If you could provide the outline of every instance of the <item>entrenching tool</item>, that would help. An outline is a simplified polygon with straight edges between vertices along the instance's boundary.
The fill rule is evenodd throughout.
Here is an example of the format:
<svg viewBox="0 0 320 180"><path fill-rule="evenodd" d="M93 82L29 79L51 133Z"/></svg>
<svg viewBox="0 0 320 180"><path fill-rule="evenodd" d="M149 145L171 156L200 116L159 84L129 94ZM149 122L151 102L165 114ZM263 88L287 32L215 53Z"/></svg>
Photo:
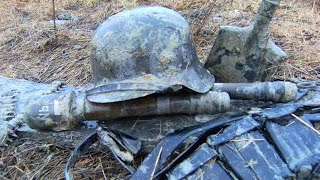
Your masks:
<svg viewBox="0 0 320 180"><path fill-rule="evenodd" d="M280 3L280 0L263 0L258 10L258 12L252 24L247 27L223 26L220 28L219 33L215 41L210 53L204 66L213 74L218 82L246 82L265 81L268 76L272 75L276 69L277 65L287 57L286 53L273 42L269 38L269 25L271 20L274 15L276 10Z"/></svg>

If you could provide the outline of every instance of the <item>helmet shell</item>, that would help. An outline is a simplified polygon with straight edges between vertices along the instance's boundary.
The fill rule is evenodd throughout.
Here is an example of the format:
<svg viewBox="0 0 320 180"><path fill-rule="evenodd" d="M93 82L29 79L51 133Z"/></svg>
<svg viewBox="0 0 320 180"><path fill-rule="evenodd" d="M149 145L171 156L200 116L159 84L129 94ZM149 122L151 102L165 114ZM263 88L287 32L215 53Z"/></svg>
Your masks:
<svg viewBox="0 0 320 180"><path fill-rule="evenodd" d="M97 28L93 40L91 63L94 83L96 88L89 91L89 100L96 102L112 102L126 100L145 96L157 92L161 92L170 89L176 90L185 87L193 91L200 93L204 93L208 91L212 88L214 82L214 78L208 71L204 69L197 56L192 36L187 22L179 13L167 8L154 6L152 7L140 7L124 11L110 17Z"/></svg>

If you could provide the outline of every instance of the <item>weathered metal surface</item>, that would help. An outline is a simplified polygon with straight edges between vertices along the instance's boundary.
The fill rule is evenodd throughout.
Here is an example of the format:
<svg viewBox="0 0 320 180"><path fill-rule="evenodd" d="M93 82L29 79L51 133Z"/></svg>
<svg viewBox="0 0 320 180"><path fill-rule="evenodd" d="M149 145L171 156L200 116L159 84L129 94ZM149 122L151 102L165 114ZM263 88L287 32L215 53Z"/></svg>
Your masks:
<svg viewBox="0 0 320 180"><path fill-rule="evenodd" d="M311 122L320 122L320 114L318 113L314 114L304 114L302 117L302 119L304 119Z"/></svg>
<svg viewBox="0 0 320 180"><path fill-rule="evenodd" d="M196 172L191 175L187 176L187 178L185 179L192 180L198 179L203 180L219 180L221 179L226 180L230 180L235 179L233 175L228 172L228 170L222 165L221 161L215 160L217 159L212 159L212 160L208 162L203 166L196 171Z"/></svg>
<svg viewBox="0 0 320 180"><path fill-rule="evenodd" d="M214 81L214 77L204 69L197 56L191 32L187 21L178 13L170 9L162 7L139 7L124 11L110 17L98 27L93 38L92 49L92 64L93 79L96 85L100 90L99 97L93 93L88 96L92 102L111 102L127 100L148 95L160 90L172 89L177 90L185 87L199 93L203 93L207 92L212 88ZM108 88L113 88L109 85L103 86L111 83L117 87L117 91L110 92ZM158 86L155 90L154 86ZM102 88L98 87L105 86Z"/></svg>
<svg viewBox="0 0 320 180"><path fill-rule="evenodd" d="M151 96L120 102L100 104L102 103L93 103L89 101L85 101L85 116L87 120L107 120L125 117L144 116L156 115L181 114L213 114L218 113L225 112L229 109L230 105L230 100L228 94L223 92L219 92L209 91L208 93L202 94L175 94L167 95Z"/></svg>
<svg viewBox="0 0 320 180"><path fill-rule="evenodd" d="M178 115L169 115L167 116L159 116L137 117L125 118L107 121L100 121L99 124L101 127L105 127L119 131L130 135L139 138L142 142L142 153L149 153L157 144L163 138L167 135L178 129L193 126L200 123L195 120L194 116Z"/></svg>
<svg viewBox="0 0 320 180"><path fill-rule="evenodd" d="M272 179L319 178L320 156L320 137L311 129L312 125L308 121L310 128L298 121L294 121L291 114L305 114L302 118L318 118L317 114L319 106L315 103L320 97L317 95L318 89L309 89L310 91L303 97L294 103L290 103L271 105L271 108L266 107L258 110L245 118L240 118L231 122L227 122L211 130L210 133L199 135L195 137L193 133L188 132L188 128L183 130L185 135L182 140L177 141L175 133L168 135L154 148L134 174L130 179L150 179L152 170L154 170L155 178L163 178L164 175L174 171L176 176L182 178L188 178L189 173L194 172L189 178L216 177L222 177L236 179ZM188 169L185 162L195 159L193 156L197 152L196 147L201 145L205 136L207 136L207 143L219 154L209 160L207 159L198 164L199 169L192 168ZM175 152L174 158L165 154L165 162L162 162L160 148L165 149L169 148L171 153ZM177 150L177 147L183 147L189 144L184 143L183 139L190 139L192 136L193 142L189 146L185 147L185 151ZM217 176L211 175L216 173L208 170L211 169L217 170ZM203 157L198 154L199 162ZM204 124L201 124L194 127L199 127ZM158 154L161 159L157 160ZM192 129L193 132L197 129Z"/></svg>
<svg viewBox="0 0 320 180"><path fill-rule="evenodd" d="M253 179L257 179L255 174L252 169L248 166L247 167L248 164L242 156L238 153L237 152L236 147L231 143L230 143L227 145L220 146L218 150L221 157L222 161L226 162L226 166L227 165L231 168L229 168L236 176L237 177L241 179L246 179L250 180Z"/></svg>
<svg viewBox="0 0 320 180"><path fill-rule="evenodd" d="M198 148L198 149L182 162L171 170L168 174L168 179L171 180L176 180L184 178L190 174L191 174L204 164L213 158L217 156L217 153L212 149L205 143Z"/></svg>
<svg viewBox="0 0 320 180"><path fill-rule="evenodd" d="M246 99L253 100L272 101L277 103L282 102L284 103L293 101L297 99L297 94L298 92L296 84L289 82L283 82L277 81L279 82L267 82L245 83L215 83L214 86L214 90L223 92L227 92L232 99Z"/></svg>
<svg viewBox="0 0 320 180"><path fill-rule="evenodd" d="M271 108L261 109L257 112L252 114L252 117L262 124L258 125L252 121L251 121L253 126L245 126L245 121L238 121L243 117L237 117L233 119L226 116L226 114L220 114L225 117L219 120L216 119L212 121L182 130L177 131L162 140L158 146L153 150L150 156L143 162L147 164L140 166L131 178L140 178L151 177L152 173L149 169L155 169L154 177L161 177L172 168L178 165L197 149L198 145L206 141L202 139L212 134L216 134L219 140L216 141L212 147L218 149L226 144L238 139L230 139L257 128L264 132L260 135L264 137L267 133L263 127L264 124L270 122L278 122L278 125L282 124L289 127L291 113L300 114L304 112L308 114L313 114L318 112L319 105L317 102L319 98L317 89L309 89L309 92L295 103L280 104L276 105ZM91 111L90 109L84 110L82 114L80 109L86 107L85 103L94 103L89 101L85 102L85 92L73 87L63 87L59 86L58 90L46 92L53 87L56 88L57 85L45 85L39 84L44 89L39 89L37 90L43 93L22 91L27 93L27 98L21 94L16 94L11 92L3 94L1 112L4 119L2 125L5 125L4 131L10 131L6 128L11 127L6 123L14 124L23 122L26 114L26 109L30 108L30 103L34 103L38 108L38 110L44 110L41 105L41 102L45 102L44 104L48 105L52 104L60 107L60 116L69 113L74 117L79 118ZM193 117L185 116L185 119L168 117L168 123L156 122L152 120L158 120L159 117L146 119L150 122L143 122L140 127L138 124L139 119L134 119L138 121L127 122L130 120L129 119L117 120L113 121L113 124L118 124L118 126L107 125L111 128L116 128L121 126L125 129L118 128L118 129L131 135L135 131L139 138L144 134L145 138L143 142L152 142L154 143L159 140L165 135L180 127L189 126L197 123ZM216 92L210 92L206 94L193 94L185 96L179 96L179 93L174 93L175 95L169 96L153 95L141 99L147 100L149 98L154 98L152 102L156 102L161 105L158 108L162 114L167 107L173 108L173 111L167 111L171 113L175 112L180 113L186 109L185 107L195 107L195 111L203 112L200 105L204 106L202 108L207 109L209 103L214 103L212 100L219 96L210 94L220 93ZM310 177L313 172L318 173L315 169L319 161L318 157L319 155L318 150L314 149L318 146L310 146L311 139L308 139L301 142L304 145L311 149L310 151L315 152L311 162L307 159L303 159L303 165L296 171L293 172L300 177ZM117 141L113 141L113 145L116 144L122 146L117 150L129 148L126 150L135 150L134 146L127 146L123 138L114 133L109 139L118 139ZM23 91L25 88L35 89L34 87L38 85L31 82L20 80L2 79L3 82L18 82ZM183 155L177 158L166 167L167 160L172 158L174 152L182 146L180 145L187 146L186 150L181 153ZM17 107L21 107L22 113L19 111L15 114L22 118L17 123L12 117L12 110L19 110ZM234 175L239 176L234 171L227 166L219 167L231 172L230 176ZM239 128L244 127L238 132L231 132L235 127L238 122ZM157 166L155 167L159 151L161 147L163 148ZM131 112L141 113L135 109L124 109L123 112ZM256 170L251 170L254 175L259 174L261 170L258 166ZM218 159L222 164L227 163L221 158L220 151L217 151L219 155ZM39 111L30 109L28 112L36 116ZM97 104L106 106L103 108L112 107L111 103L104 103L106 104L97 103ZM124 159L120 158L121 152L117 151L118 157L119 161L125 163ZM245 165L252 163L248 159L242 157ZM274 169L269 171L266 177L276 172ZM135 99L124 102L125 104L131 101L141 102L139 99ZM149 136L148 131L154 131L155 136ZM130 105L135 107L144 104L138 103ZM83 102L83 105L78 106L78 108L72 108L78 105L79 102ZM118 108L118 113L121 114L123 108ZM147 129L146 133L141 133L141 129ZM174 102L176 103L165 105L168 101ZM266 155L264 159L271 159L273 161L271 157ZM136 170L131 166L130 170L132 173ZM238 112L245 112L249 109L243 109ZM199 170L194 168L190 174ZM69 139L59 140L66 143ZM179 124L175 121L178 119L182 120ZM31 93L36 94L38 98L35 98ZM307 128L303 131L312 131ZM184 106L184 102L188 102L186 106ZM112 141L106 141L108 145ZM52 112L57 113L53 108ZM159 101L158 101L157 97L161 97ZM8 103L13 103L13 105L8 105ZM48 125L50 123L44 123L44 125ZM273 144L278 149L277 144ZM284 176L280 171L280 176ZM150 105L149 100L146 104ZM71 106L67 108L63 108L66 106ZM188 109L188 111L193 111L192 109ZM143 110L151 110L146 108ZM51 137L59 137L59 135ZM6 140L6 136L2 136ZM270 149L268 145L266 149ZM110 148L114 150L117 148ZM263 159L261 155L260 160ZM254 107L256 104L252 104ZM104 111L102 108L100 111ZM250 118L246 120L252 120ZM196 102L201 104L194 103Z"/></svg>
<svg viewBox="0 0 320 180"><path fill-rule="evenodd" d="M291 170L296 173L297 177L300 179L307 178L310 174L313 169L320 161L320 137L312 130L301 123L294 120L291 121L293 122L286 126L282 126L278 124L270 122L267 122L266 126L267 130L278 149ZM313 125L309 122L308 122L311 126Z"/></svg>
<svg viewBox="0 0 320 180"><path fill-rule="evenodd" d="M247 82L264 81L276 70L278 63L287 57L285 52L282 50L269 39L269 33L268 28L271 20L276 10L280 3L280 0L262 0L259 10L253 22L250 26L241 28L242 27L226 26L220 27L219 33L216 39L205 64L205 66L216 78L218 82Z"/></svg>
<svg viewBox="0 0 320 180"><path fill-rule="evenodd" d="M177 130L163 138L154 148L151 152L145 159L142 164L133 175L130 179L150 179L152 176L152 170L155 169L155 175L160 172L160 170L168 159L168 158L172 156L174 151L189 137L193 135L198 136L198 137L202 135L207 134L213 131L217 131L216 127L217 128L222 125L227 123L232 122L242 117L232 118L225 117L220 119L215 119L202 124L185 128L181 130ZM160 157L157 164L157 158L161 148L162 149Z"/></svg>
<svg viewBox="0 0 320 180"><path fill-rule="evenodd" d="M43 95L33 96L27 99L23 110L24 120L31 128L45 130L53 130L58 131L69 130L74 128L78 125L80 121L85 120L83 103L84 99L82 97L82 101L76 99L79 98L79 99L83 96L77 97L74 91L60 91L62 92ZM80 114L76 113L80 111Z"/></svg>
<svg viewBox="0 0 320 180"><path fill-rule="evenodd" d="M222 154L224 160L228 165L235 173L239 178L244 179L280 179L293 177L292 173L285 163L284 163L275 149L267 141L260 133L256 132L245 134L234 140L224 145L219 149L219 153Z"/></svg>
<svg viewBox="0 0 320 180"><path fill-rule="evenodd" d="M97 132L94 132L84 139L75 149L72 153L67 162L65 170L65 178L68 180L73 180L73 177L72 170L74 166L78 160L88 149L91 145L97 141L98 137Z"/></svg>
<svg viewBox="0 0 320 180"><path fill-rule="evenodd" d="M210 91L204 94L192 94L185 92L153 95L143 98L134 99L122 102L108 103L99 103L91 102L85 93L92 93L92 90L88 91L84 91L79 88L68 86L64 86L60 83L46 84L36 83L23 80L17 80L1 77L0 86L8 85L2 89L3 95L0 99L1 103L0 111L3 120L2 129L3 145L8 138L8 134L14 135L12 130L22 123L27 123L31 128L46 130L68 130L76 126L80 121L87 120L104 120L117 119L122 117L160 115L171 114L207 114L226 112L230 106L230 102L228 94L224 92L218 92ZM251 102L247 106L257 106ZM192 122L188 125L193 125L198 122ZM100 92L97 88L95 92ZM170 131L174 130L172 127Z"/></svg>
<svg viewBox="0 0 320 180"><path fill-rule="evenodd" d="M260 113L255 114L253 115L257 118L255 119L259 118L255 116L260 116L261 118L265 118L269 120L275 121L279 120L280 121L284 119L286 117L291 116L291 114L297 112L301 107L302 109L303 105L299 103L288 103L284 104L280 104L273 106L275 107L267 108ZM279 121L278 123L280 123Z"/></svg>
<svg viewBox="0 0 320 180"><path fill-rule="evenodd" d="M101 128L96 131L92 133L88 136L81 142L79 144L72 153L67 162L65 170L65 176L67 180L72 180L73 178L72 170L77 161L81 158L93 144L99 140L100 143L106 147L111 151L114 156L122 165L125 168L132 174L135 171L132 165L134 156L140 151L141 145L140 140L123 133L114 130L106 129L101 129Z"/></svg>
<svg viewBox="0 0 320 180"><path fill-rule="evenodd" d="M233 124L223 129L223 131L217 134L211 135L207 138L207 142L210 146L214 147L220 145L229 141L243 134L260 126L260 124L255 121L252 117L248 116L249 117L243 118L243 119L233 123Z"/></svg>
<svg viewBox="0 0 320 180"><path fill-rule="evenodd" d="M107 103L96 103L86 100L84 93L78 92L77 95L72 91L64 91L58 93L47 95L43 95L29 98L26 102L23 111L24 119L31 128L46 130L54 130L58 131L71 129L81 121L86 120L107 120L116 119L124 117L131 117L144 116L174 114L211 114L224 112L228 110L230 105L230 100L228 94L223 92L216 92L210 91L204 94L178 94L174 95L150 96L121 102Z"/></svg>
<svg viewBox="0 0 320 180"><path fill-rule="evenodd" d="M13 79L7 78L0 76L0 119L1 123L0 126L2 130L0 132L1 142L0 146L5 145L7 140L9 139L11 135L15 136L14 132L20 124L24 122L25 119L23 114L27 100L33 96L36 97L40 97L46 94L57 93L63 89L67 89L71 91L71 90L75 88L65 86L60 82L54 82L51 84L34 83L36 82L17 79Z"/></svg>

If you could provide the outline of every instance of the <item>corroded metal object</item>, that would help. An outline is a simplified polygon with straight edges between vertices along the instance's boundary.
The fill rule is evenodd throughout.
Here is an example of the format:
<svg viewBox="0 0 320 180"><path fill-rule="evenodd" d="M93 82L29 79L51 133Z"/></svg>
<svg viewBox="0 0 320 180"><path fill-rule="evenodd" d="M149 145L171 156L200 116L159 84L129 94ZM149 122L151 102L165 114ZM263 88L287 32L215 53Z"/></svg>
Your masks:
<svg viewBox="0 0 320 180"><path fill-rule="evenodd" d="M73 91L66 91L63 92L47 95L32 97L26 102L23 115L29 126L36 129L49 129L58 131L71 129L81 121L86 120L109 120L126 117L148 116L155 115L180 114L210 114L219 113L227 111L230 105L230 99L227 93L210 91L204 94L195 94L173 95L174 96L164 95L150 96L126 101L110 103L97 103L89 101L86 97L84 93L78 92L77 94Z"/></svg>
<svg viewBox="0 0 320 180"><path fill-rule="evenodd" d="M320 172L319 168L320 164L320 138L317 131L311 128L314 124L308 121L308 119L303 119L304 123L299 122L292 114L297 114L301 107L303 109L302 113L309 114L310 110L308 105L301 102L295 103L278 104L271 108L262 109L259 113L252 115L230 118L226 117L218 119L213 119L205 123L190 127L178 130L166 136L155 147L131 177L132 180L141 179L148 179L152 178L157 179L196 179L198 178L211 179L318 179ZM319 96L310 95L314 98L319 99Z"/></svg>
<svg viewBox="0 0 320 180"><path fill-rule="evenodd" d="M0 77L1 103L0 109L1 117L1 136L2 144L5 144L8 134L15 135L11 132L21 123L27 123L31 128L40 129L46 129L59 131L64 130L69 130L76 126L80 121L87 120L109 120L123 117L156 115L175 114L184 114L219 113L228 110L230 103L230 99L227 93L210 91L204 94L189 94L191 93L166 95L167 94L157 95L152 95L147 97L120 102L108 103L96 103L91 101L87 96L87 91L71 86L65 86L59 82L51 84L44 84L23 80Z"/></svg>
<svg viewBox="0 0 320 180"><path fill-rule="evenodd" d="M37 96L40 97L44 95L52 93L56 93L65 88L69 90L75 89L72 87L66 87L60 82L55 82L51 84L47 84L37 83L30 81L14 79L11 79L0 76L0 130L0 146L5 145L12 137L16 136L14 132L19 125L23 123L25 119L23 113L25 109L25 105L29 98L33 96Z"/></svg>
<svg viewBox="0 0 320 180"><path fill-rule="evenodd" d="M61 82L56 82L52 84L44 84L23 80L0 77L1 99L0 116L1 124L0 122L2 144L4 144L8 138L8 134L14 135L13 132L17 126L22 123L26 123L32 128L36 129L61 131L64 130L69 130L73 128L82 121L89 120L98 120L103 121L122 118L148 116L170 115L179 114L214 114L228 111L230 106L230 99L228 93L234 92L226 85L220 84L220 90L224 90L228 92L210 91L204 94L187 92L173 93L161 93L150 95L146 97L111 103L98 103L90 99L92 92L99 89L87 90L70 86L64 86ZM288 91L280 90L286 87L280 81L274 84L270 83L267 87L279 87L280 91L269 91L270 88L257 88L258 84L251 86L256 88L253 88L246 94L245 99L262 100L255 94L270 94L270 97L284 97L277 100L287 100ZM240 90L244 85L239 85ZM292 91L297 90L293 88Z"/></svg>
<svg viewBox="0 0 320 180"><path fill-rule="evenodd" d="M296 84L289 82L283 82L277 81L279 82L267 82L245 83L215 83L214 86L214 90L224 92L228 92L228 93L232 99L243 99L243 100L247 99L252 100L252 99L257 100L267 101L280 102L289 102L294 101L297 97L297 88Z"/></svg>
<svg viewBox="0 0 320 180"><path fill-rule="evenodd" d="M95 102L102 103L121 101L141 97L161 91L177 91L183 88L199 93L206 93L212 88L214 81L214 77L205 69L199 61L196 52L191 32L187 21L178 13L168 8L167 7L140 7L124 11L110 17L98 27L93 38L92 45L92 56L91 61L93 76L93 80L97 88L98 94L92 91L90 99ZM110 88L113 89L110 93Z"/></svg>
<svg viewBox="0 0 320 180"><path fill-rule="evenodd" d="M237 82L235 83L244 82L264 81L273 74L277 67L277 65L287 57L286 53L269 39L269 25L271 20L274 15L276 10L280 3L280 0L262 0L259 10L253 22L250 26L246 27L222 26L212 48L205 64L205 66L216 78L218 82Z"/></svg>

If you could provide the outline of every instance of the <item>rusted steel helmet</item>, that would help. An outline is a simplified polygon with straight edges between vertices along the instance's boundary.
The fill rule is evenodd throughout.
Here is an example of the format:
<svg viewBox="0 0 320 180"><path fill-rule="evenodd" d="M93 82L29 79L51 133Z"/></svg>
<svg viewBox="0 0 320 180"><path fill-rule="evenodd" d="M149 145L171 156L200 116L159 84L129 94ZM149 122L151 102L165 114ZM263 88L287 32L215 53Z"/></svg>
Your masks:
<svg viewBox="0 0 320 180"><path fill-rule="evenodd" d="M153 7L140 7L124 11L110 17L98 27L93 38L92 60L92 70L95 87L87 92L90 101L103 103L121 101L145 96L157 92L161 92L171 90L175 91L184 88L200 93L204 93L208 91L212 88L214 82L214 78L208 71L204 69L197 56L192 36L187 21L178 13L168 8L152 6Z"/></svg>

